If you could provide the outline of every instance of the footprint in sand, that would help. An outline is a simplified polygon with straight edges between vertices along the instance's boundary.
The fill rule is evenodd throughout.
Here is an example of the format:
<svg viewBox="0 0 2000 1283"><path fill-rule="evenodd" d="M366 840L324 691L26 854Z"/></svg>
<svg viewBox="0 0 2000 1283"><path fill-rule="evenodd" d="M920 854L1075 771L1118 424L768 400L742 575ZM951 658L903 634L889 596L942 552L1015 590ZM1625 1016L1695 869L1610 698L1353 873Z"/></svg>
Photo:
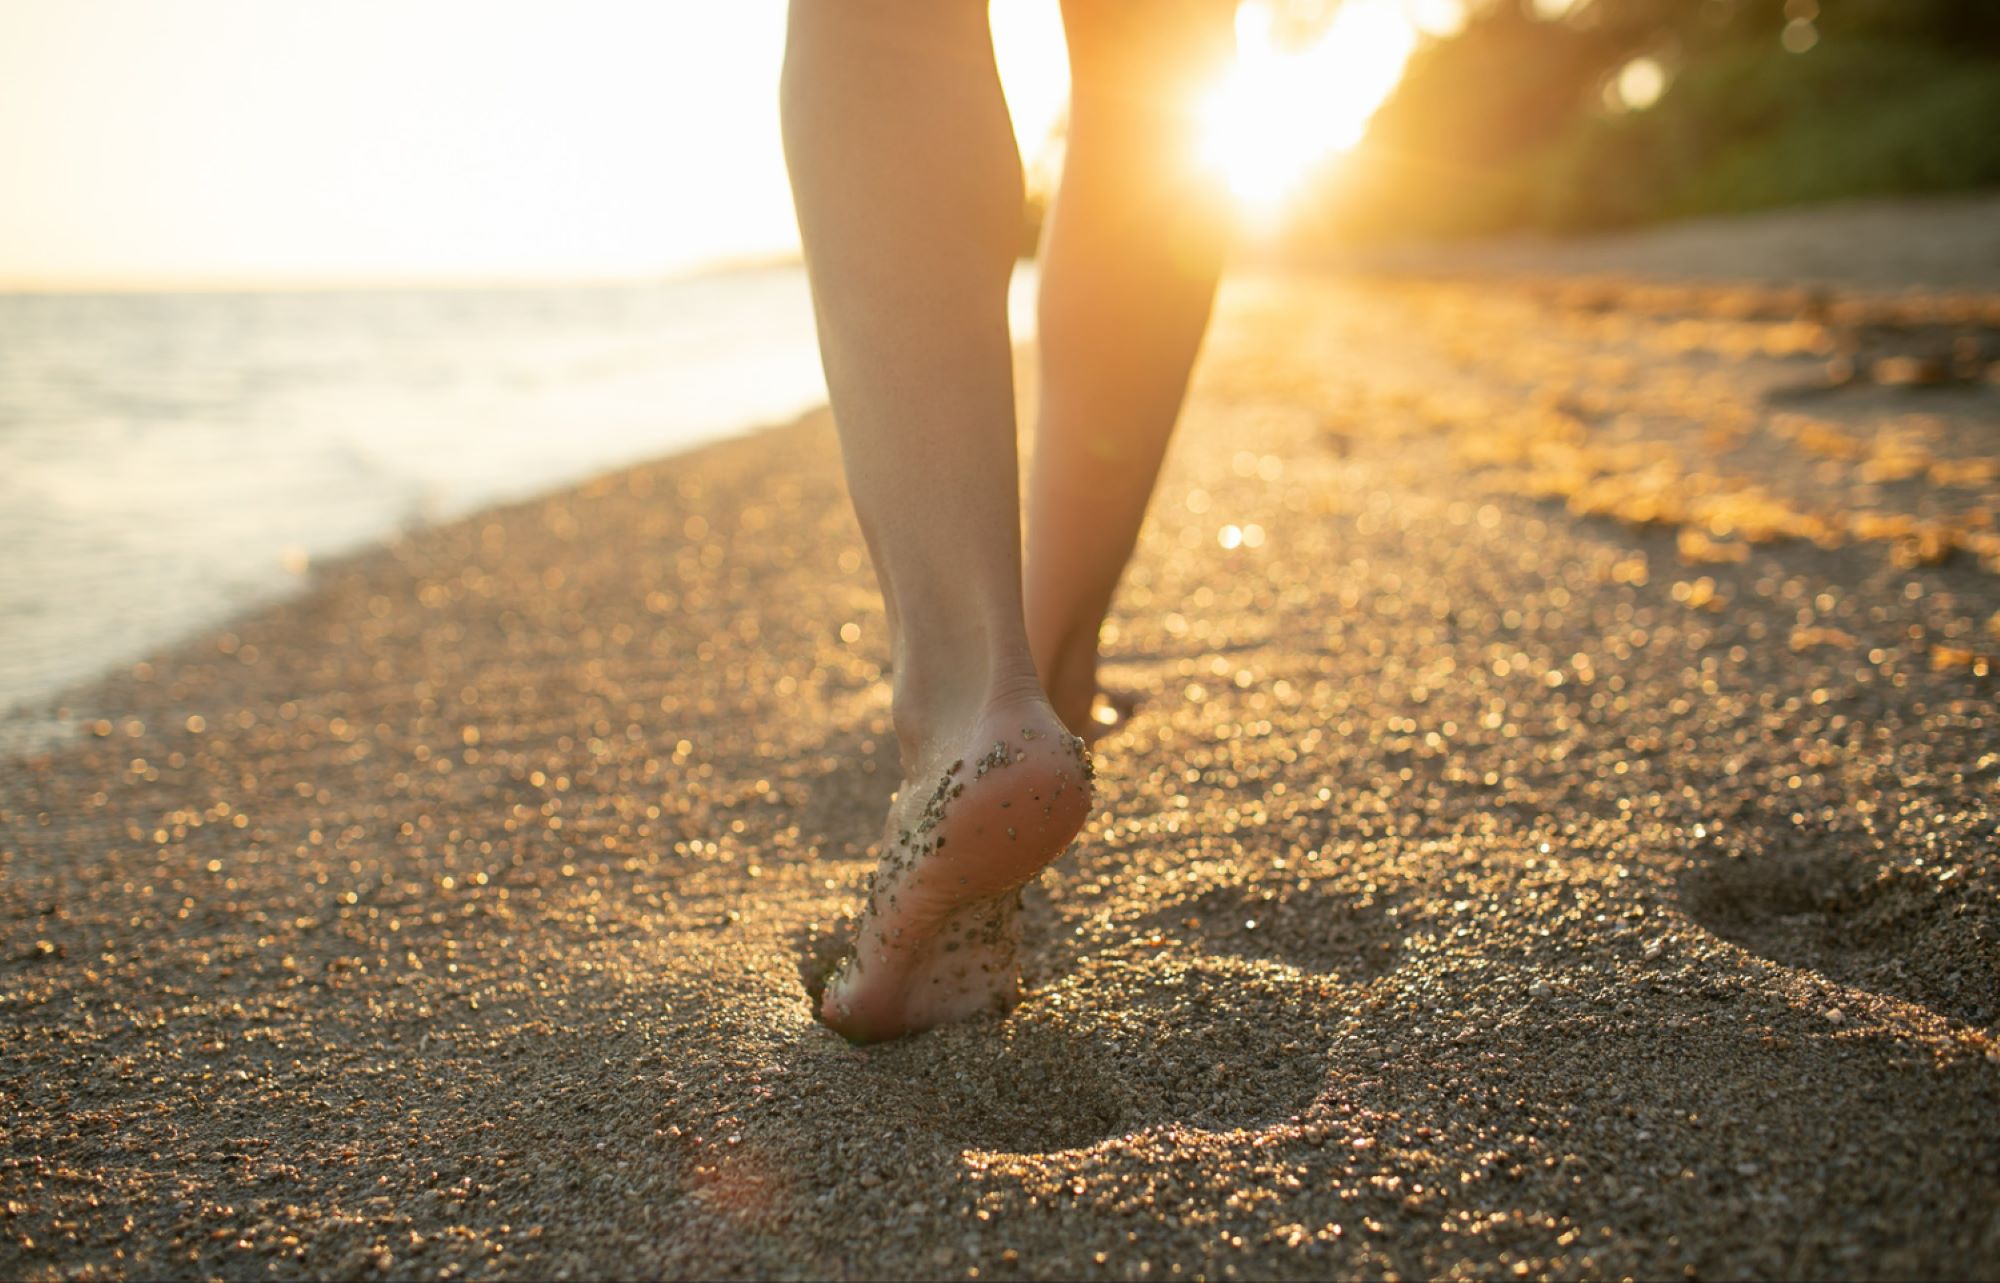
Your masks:
<svg viewBox="0 0 2000 1283"><path fill-rule="evenodd" d="M1046 1021L1065 1030L1076 1070L1087 1069L1095 1110L1114 1125L1106 1136L1168 1126L1220 1131L1268 1126L1302 1113L1325 1091L1332 1032L1366 986L1398 965L1409 926L1393 902L1356 897L1349 889L1287 884L1226 884L1174 902L1119 929L1119 942L1061 965L1050 996L1016 1013L1020 1022Z"/></svg>
<svg viewBox="0 0 2000 1283"><path fill-rule="evenodd" d="M1347 1005L1320 984L1276 984L1245 960L1210 957L1161 976L1087 976L1054 997L1039 994L1006 1018L984 1017L870 1049L871 1099L966 1148L990 1154L1051 1154L1152 1130L1190 1129L1213 1132L1269 1126L1300 1115L1325 1091L1330 1018Z"/></svg>
<svg viewBox="0 0 2000 1283"><path fill-rule="evenodd" d="M874 1045L867 1051L870 1097L887 1116L904 1118L967 1149L991 1153L1044 1154L1080 1149L1129 1132L1140 1124L1110 1049L1097 1037L1070 1021L1017 1014L1004 1018L987 1014L912 1038Z"/></svg>
<svg viewBox="0 0 2000 1283"><path fill-rule="evenodd" d="M1180 900L1120 929L1118 945L1074 956L1057 947L1035 969L1043 978L1024 1004L1007 1017L984 1016L867 1050L872 1087L887 1109L904 1109L956 1143L984 1153L1049 1154L1161 1127L1224 1131L1279 1123L1309 1108L1325 1089L1331 1032L1365 986L1397 965L1408 927L1392 902L1359 900L1345 889L1226 885ZM804 979L824 970L844 933L834 924L798 938ZM1036 937L1061 939L1044 922ZM1031 895L1030 915L1048 910Z"/></svg>
<svg viewBox="0 0 2000 1283"><path fill-rule="evenodd" d="M1400 906L1357 895L1345 888L1282 884L1273 886L1231 885L1214 888L1155 912L1137 925L1141 938L1178 939L1206 954L1279 963L1349 983L1370 982L1394 968L1412 923L1402 918Z"/></svg>
<svg viewBox="0 0 2000 1283"><path fill-rule="evenodd" d="M2000 941L1982 935L1981 920L1937 869L1886 862L1877 854L1841 850L1834 838L1810 847L1714 858L1682 879L1682 904L1689 917L1720 938L1784 966L1816 972L1836 982L1918 1004L1948 1018L1981 1027L2000 1019Z"/></svg>

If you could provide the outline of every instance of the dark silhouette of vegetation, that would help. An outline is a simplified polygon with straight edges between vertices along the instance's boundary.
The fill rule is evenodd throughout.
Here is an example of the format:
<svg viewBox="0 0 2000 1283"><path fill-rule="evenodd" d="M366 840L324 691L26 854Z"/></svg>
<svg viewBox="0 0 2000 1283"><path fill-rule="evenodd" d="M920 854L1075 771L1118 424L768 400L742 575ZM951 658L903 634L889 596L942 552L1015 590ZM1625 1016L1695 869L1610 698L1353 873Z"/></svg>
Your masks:
<svg viewBox="0 0 2000 1283"><path fill-rule="evenodd" d="M1472 233L1523 228L1563 231L1855 196L2000 186L2000 3L1995 0L1579 0L1569 5L1529 0L1475 0L1463 31L1420 48L1359 149L1328 174L1300 227L1307 239ZM1637 60L1647 60L1665 82L1656 102L1621 100L1620 77Z"/></svg>

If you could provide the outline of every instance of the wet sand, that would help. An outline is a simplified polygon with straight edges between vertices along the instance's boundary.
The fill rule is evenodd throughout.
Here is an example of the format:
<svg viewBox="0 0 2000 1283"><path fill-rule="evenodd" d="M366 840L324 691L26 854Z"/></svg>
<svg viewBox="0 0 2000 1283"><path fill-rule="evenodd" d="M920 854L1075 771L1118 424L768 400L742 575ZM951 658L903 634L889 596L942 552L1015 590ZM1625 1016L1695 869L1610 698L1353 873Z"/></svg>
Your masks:
<svg viewBox="0 0 2000 1283"><path fill-rule="evenodd" d="M2000 1276L2000 744L1993 696L2000 632L1999 298L1577 283L1539 277L1534 285L1325 277L1232 284L1108 644L1108 681L1144 696L1136 717L1098 746L1099 812L1027 901L1027 998L1014 1013L861 1050L812 1022L802 981L813 937L854 903L895 768L883 686L884 629L825 415L440 528L318 571L310 592L69 698L82 739L0 768L0 1277L1195 1277Z"/></svg>

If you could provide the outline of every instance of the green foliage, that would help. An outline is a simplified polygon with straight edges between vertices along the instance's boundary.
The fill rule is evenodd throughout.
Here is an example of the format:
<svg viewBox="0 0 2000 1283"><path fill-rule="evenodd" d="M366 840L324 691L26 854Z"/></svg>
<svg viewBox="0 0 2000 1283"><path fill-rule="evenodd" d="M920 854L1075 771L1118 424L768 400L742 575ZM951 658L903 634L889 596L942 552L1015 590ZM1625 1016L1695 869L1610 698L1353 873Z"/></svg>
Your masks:
<svg viewBox="0 0 2000 1283"><path fill-rule="evenodd" d="M1722 212L1864 195L1960 190L2000 184L2000 77L1985 66L1940 68L1934 81L1906 86L1875 104L1856 104L1822 115L1791 119L1762 137L1720 150L1714 162L1671 197L1667 213Z"/></svg>
<svg viewBox="0 0 2000 1283"><path fill-rule="evenodd" d="M1778 37L1788 21L1783 0L1588 0L1560 20L1540 20L1527 0L1485 0L1461 34L1421 49L1364 142L1327 189L1309 236L1357 237L1466 234L1528 227L1565 231L1625 225L1659 218L1900 192L1933 192L2000 185L2000 0L1821 0L1816 43L1801 53L1786 52ZM1605 108L1605 87L1627 60L1653 55L1675 71L1664 97L1646 110L1616 113Z"/></svg>
<svg viewBox="0 0 2000 1283"><path fill-rule="evenodd" d="M1654 108L1625 116L1584 116L1529 166L1534 197L1524 220L1555 231L1614 226L1665 216L1738 211L1863 195L1957 190L2000 183L2000 76L1990 63L1964 61L1922 46L1824 44L1799 55L1769 48L1737 49L1686 71Z"/></svg>

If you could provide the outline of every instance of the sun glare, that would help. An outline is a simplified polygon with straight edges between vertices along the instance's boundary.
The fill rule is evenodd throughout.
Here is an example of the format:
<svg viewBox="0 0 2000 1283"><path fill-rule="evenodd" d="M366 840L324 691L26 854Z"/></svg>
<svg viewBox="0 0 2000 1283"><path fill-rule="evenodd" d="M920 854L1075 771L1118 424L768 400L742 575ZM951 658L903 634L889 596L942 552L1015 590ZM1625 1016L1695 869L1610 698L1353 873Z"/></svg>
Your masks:
<svg viewBox="0 0 2000 1283"><path fill-rule="evenodd" d="M1296 48L1280 38L1273 8L1266 2L1245 3L1237 12L1238 60L1228 77L1213 91L1203 109L1201 161L1222 174L1243 213L1261 220L1275 216L1309 173L1362 140L1371 117L1396 84L1418 39L1419 27L1406 0L1343 0L1327 28L1309 43Z"/></svg>

